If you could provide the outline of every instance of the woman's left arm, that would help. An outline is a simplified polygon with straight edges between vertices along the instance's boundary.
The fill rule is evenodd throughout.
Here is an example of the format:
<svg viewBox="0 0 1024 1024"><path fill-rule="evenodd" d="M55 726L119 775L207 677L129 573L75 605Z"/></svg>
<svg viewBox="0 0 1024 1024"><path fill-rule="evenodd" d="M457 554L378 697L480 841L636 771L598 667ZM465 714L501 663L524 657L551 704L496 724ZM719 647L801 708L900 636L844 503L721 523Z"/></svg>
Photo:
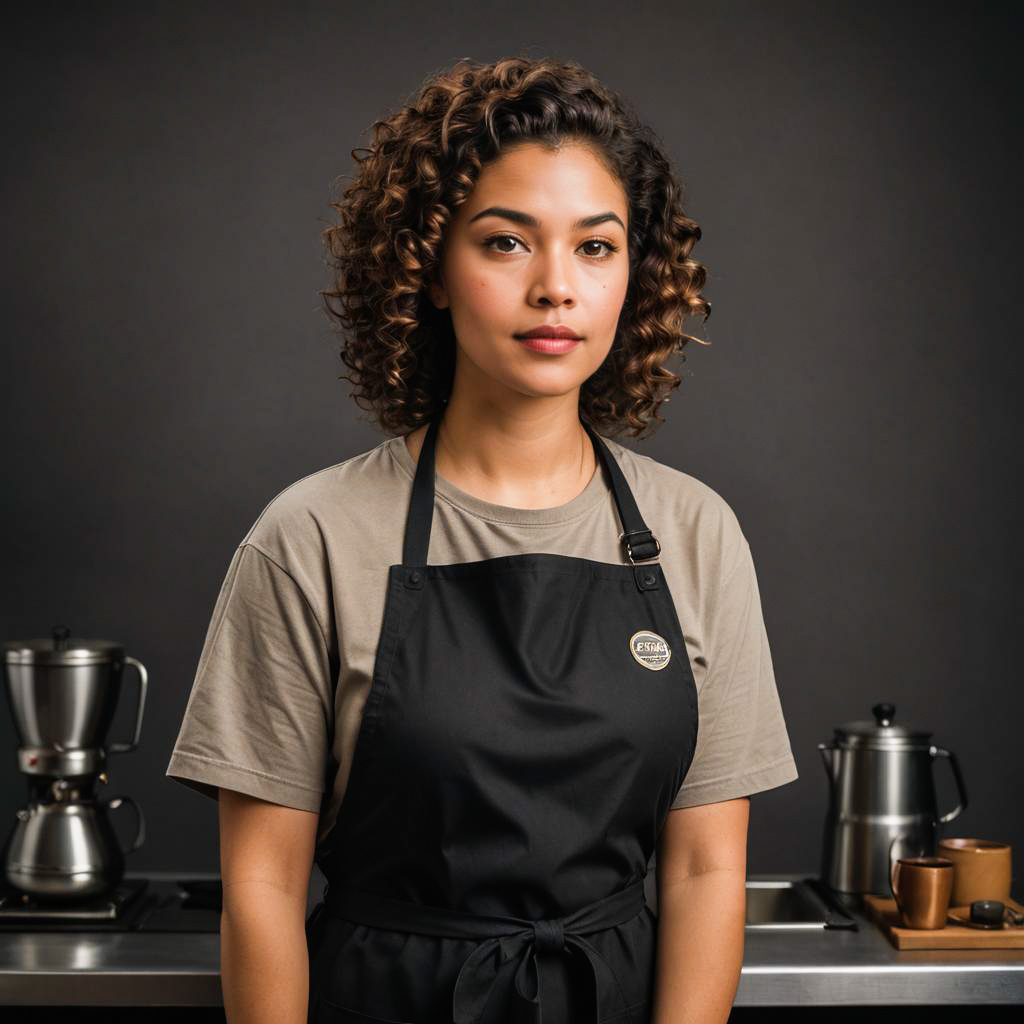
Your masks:
<svg viewBox="0 0 1024 1024"><path fill-rule="evenodd" d="M658 923L655 1014L651 1024L723 1024L728 1020L739 981L743 958L746 892L746 850L750 798L743 798L671 810L659 839L656 860Z"/></svg>

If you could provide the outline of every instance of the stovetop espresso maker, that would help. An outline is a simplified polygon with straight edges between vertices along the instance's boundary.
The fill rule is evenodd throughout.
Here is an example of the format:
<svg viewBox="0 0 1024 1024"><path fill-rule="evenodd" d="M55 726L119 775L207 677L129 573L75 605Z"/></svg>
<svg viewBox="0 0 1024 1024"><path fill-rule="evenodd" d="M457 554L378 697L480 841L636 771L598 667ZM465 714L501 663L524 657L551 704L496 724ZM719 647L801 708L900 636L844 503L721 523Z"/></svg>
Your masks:
<svg viewBox="0 0 1024 1024"><path fill-rule="evenodd" d="M122 645L111 641L72 638L66 626L55 626L50 638L5 642L4 667L7 694L19 742L17 762L28 783L29 803L16 812L17 820L7 840L3 855L5 884L38 902L70 902L111 892L124 876L126 854L139 848L145 840L145 821L140 807L126 795L105 800L97 796L97 783L107 784L107 756L135 751L141 734L148 675L143 663L126 655ZM138 696L133 735L129 742L108 742L107 737L120 697L124 667L137 670ZM128 849L124 851L108 815L127 803L136 811L136 835Z"/></svg>
<svg viewBox="0 0 1024 1024"><path fill-rule="evenodd" d="M890 896L890 865L902 857L935 855L939 826L954 819L967 807L967 794L956 754L930 742L931 732L894 724L895 704L879 703L871 708L875 721L854 721L835 728L831 743L818 743L829 782L829 803L825 824L820 880L838 893ZM957 787L959 803L953 810L939 815L932 767L938 757L949 761Z"/></svg>

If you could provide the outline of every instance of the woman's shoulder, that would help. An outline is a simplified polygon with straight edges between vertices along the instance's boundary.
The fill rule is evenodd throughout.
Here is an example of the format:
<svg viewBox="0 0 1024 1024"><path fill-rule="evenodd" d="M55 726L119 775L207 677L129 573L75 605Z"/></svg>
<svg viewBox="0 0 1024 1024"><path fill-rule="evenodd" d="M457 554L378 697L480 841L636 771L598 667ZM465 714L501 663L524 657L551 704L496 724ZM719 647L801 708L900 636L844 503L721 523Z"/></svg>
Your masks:
<svg viewBox="0 0 1024 1024"><path fill-rule="evenodd" d="M703 558L714 557L722 563L725 571L739 559L747 542L736 512L730 502L718 491L697 476L628 447L610 438L605 438L609 448L619 464L630 486L642 514L649 525L683 543L686 551Z"/></svg>
<svg viewBox="0 0 1024 1024"><path fill-rule="evenodd" d="M610 450L615 457L632 489L652 498L659 505L670 505L676 512L683 511L694 517L713 517L736 520L736 515L732 507L722 494L694 475L628 447L610 438L604 438Z"/></svg>
<svg viewBox="0 0 1024 1024"><path fill-rule="evenodd" d="M267 501L252 523L241 543L253 545L269 556L283 562L323 558L332 542L359 544L362 533L370 540L377 525L393 512L402 494L404 471L394 454L394 446L402 437L385 439L370 449L304 475L282 487Z"/></svg>

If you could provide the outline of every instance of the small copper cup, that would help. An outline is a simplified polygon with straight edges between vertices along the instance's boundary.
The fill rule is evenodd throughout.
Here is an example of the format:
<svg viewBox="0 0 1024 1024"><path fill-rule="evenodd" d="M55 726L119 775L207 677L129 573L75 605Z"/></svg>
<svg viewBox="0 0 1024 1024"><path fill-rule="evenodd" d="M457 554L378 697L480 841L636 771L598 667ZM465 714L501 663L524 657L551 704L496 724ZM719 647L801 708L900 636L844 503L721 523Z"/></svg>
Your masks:
<svg viewBox="0 0 1024 1024"><path fill-rule="evenodd" d="M906 927L918 929L942 929L946 923L954 879L954 864L949 858L935 856L902 857L894 863L890 876L890 885L903 923Z"/></svg>

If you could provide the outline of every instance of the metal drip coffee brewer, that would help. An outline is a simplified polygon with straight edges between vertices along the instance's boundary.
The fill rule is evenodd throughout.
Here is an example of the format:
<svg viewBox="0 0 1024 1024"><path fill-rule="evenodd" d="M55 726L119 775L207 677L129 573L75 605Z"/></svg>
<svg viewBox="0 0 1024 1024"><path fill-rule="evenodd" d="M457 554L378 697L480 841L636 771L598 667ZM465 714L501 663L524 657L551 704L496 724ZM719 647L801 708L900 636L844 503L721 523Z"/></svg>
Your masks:
<svg viewBox="0 0 1024 1024"><path fill-rule="evenodd" d="M17 820L7 840L3 855L5 892L0 913L37 908L41 915L59 908L94 906L102 916L116 914L115 904L145 886L145 881L124 887L125 854L140 848L146 836L142 809L127 795L104 800L97 795L97 785L108 783L107 756L132 752L138 747L149 675L141 662L126 655L123 646L112 641L73 639L65 626L56 626L50 638L6 642L4 662L7 695L18 738L17 765L28 781L29 803L16 812ZM118 704L125 665L137 670L138 697L133 736L129 742L108 742L107 737ZM110 821L111 813L127 804L136 812L135 839L124 849Z"/></svg>

